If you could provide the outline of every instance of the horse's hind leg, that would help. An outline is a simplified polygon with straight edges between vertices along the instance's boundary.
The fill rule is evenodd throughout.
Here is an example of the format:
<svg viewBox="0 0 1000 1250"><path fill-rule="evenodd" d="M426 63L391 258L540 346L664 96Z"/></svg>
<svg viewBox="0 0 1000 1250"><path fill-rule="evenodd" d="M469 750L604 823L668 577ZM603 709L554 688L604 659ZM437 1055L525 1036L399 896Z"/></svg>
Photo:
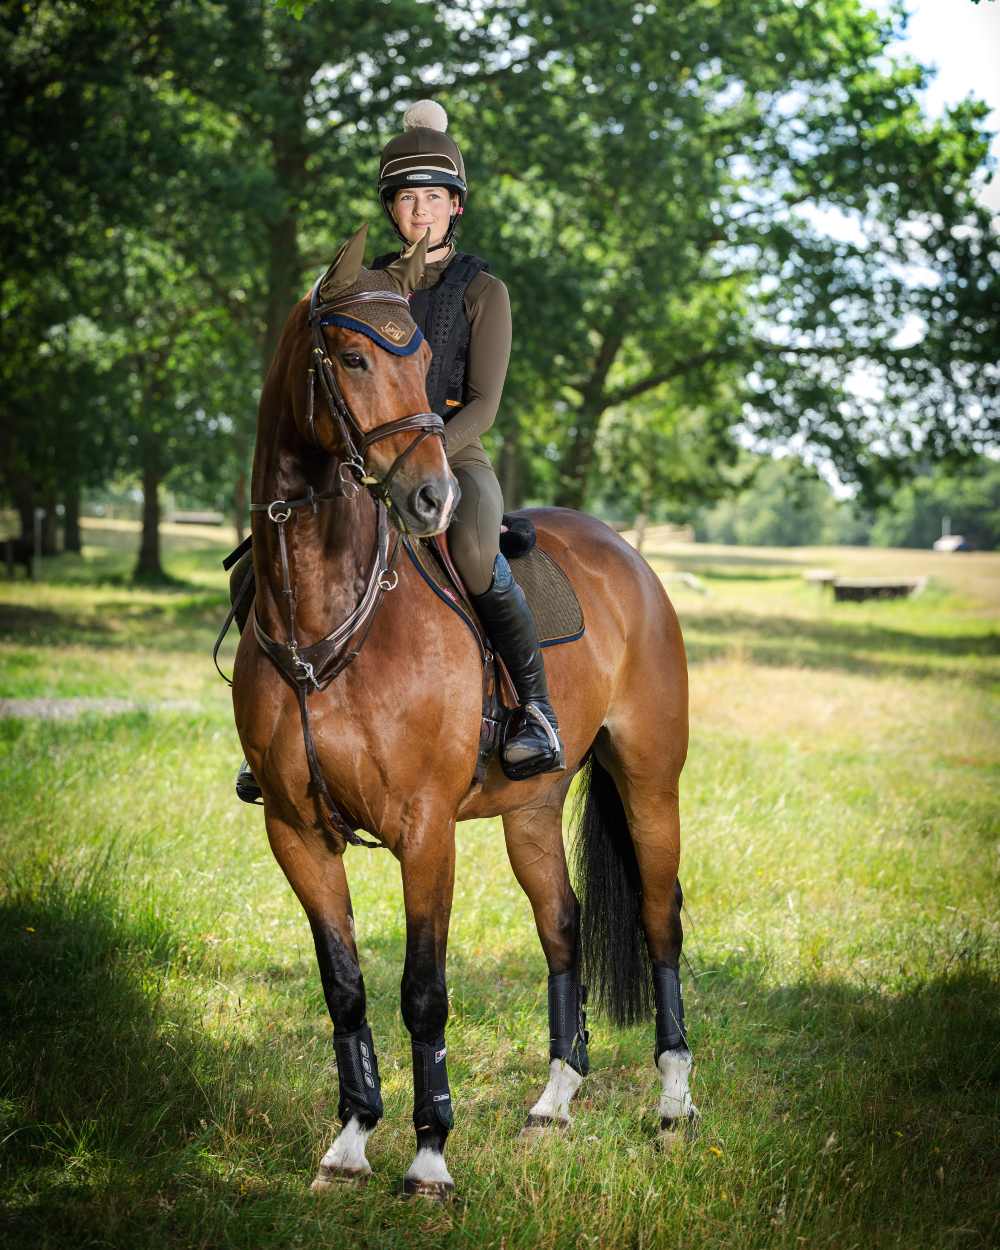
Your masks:
<svg viewBox="0 0 1000 1250"><path fill-rule="evenodd" d="M333 1025L340 1094L338 1111L343 1128L323 1157L311 1188L317 1192L329 1189L334 1182L346 1180L366 1181L372 1171L366 1156L366 1141L383 1113L378 1070L370 1028L366 1020L366 995L356 950L352 909L342 854L333 851L318 831L299 829L268 815L267 827L271 848L308 916L314 939L324 993Z"/></svg>
<svg viewBox="0 0 1000 1250"><path fill-rule="evenodd" d="M686 733L682 741L671 739L670 728L678 723L674 718L660 725L655 712L645 703L645 714L634 708L630 716L612 720L608 733L598 737L595 768L604 765L612 775L623 807L641 889L640 921L651 963L656 1019L654 1059L662 1082L659 1109L661 1134L672 1135L677 1129L693 1123L697 1114L688 1089L692 1059L686 1036L680 978L680 962L683 940L681 913L683 897L678 876L680 833L678 780L686 748Z"/></svg>
<svg viewBox="0 0 1000 1250"><path fill-rule="evenodd" d="M549 1081L528 1115L522 1136L531 1136L550 1127L565 1127L570 1123L569 1106L589 1068L584 1011L585 995L579 983L579 905L569 881L562 836L562 809L568 782L545 804L503 815L503 822L508 853L514 873L529 899L548 968L548 1003L550 1050Z"/></svg>

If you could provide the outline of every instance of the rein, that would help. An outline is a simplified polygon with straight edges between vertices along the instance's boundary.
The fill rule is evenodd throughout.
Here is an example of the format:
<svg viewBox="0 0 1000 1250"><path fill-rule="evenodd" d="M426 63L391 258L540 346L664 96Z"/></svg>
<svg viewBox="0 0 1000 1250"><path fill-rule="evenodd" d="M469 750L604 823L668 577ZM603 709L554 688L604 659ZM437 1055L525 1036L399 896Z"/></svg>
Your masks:
<svg viewBox="0 0 1000 1250"><path fill-rule="evenodd" d="M320 803L320 813L330 830L350 844L376 848L385 844L360 837L345 817L330 792L320 766L311 729L308 695L324 690L360 653L384 595L398 585L398 574L394 568L400 545L398 533L390 555L389 512L396 512L398 529L406 530L405 519L398 514L390 494L392 482L407 458L432 434L444 439L444 421L437 413L425 412L409 415L365 431L360 426L339 386L323 333L326 318L359 303L397 303L409 309L406 297L389 291L363 291L320 304L319 293L322 278L311 289L308 319L313 342L308 373L306 419L311 442L323 450L315 428L315 390L318 377L345 453L338 469L339 489L320 493L310 488L304 497L251 504L251 512L264 513L277 528L278 546L287 622L287 640L273 639L261 626L254 607L253 630L259 646L295 688L299 705L305 749L313 791ZM366 588L355 608L342 623L316 643L303 646L297 637L296 602L285 529L299 509L310 508L316 515L319 504L339 497L353 499L363 484L374 497L377 511L376 542ZM363 458L374 443L412 430L416 436L395 459L382 479L369 474Z"/></svg>

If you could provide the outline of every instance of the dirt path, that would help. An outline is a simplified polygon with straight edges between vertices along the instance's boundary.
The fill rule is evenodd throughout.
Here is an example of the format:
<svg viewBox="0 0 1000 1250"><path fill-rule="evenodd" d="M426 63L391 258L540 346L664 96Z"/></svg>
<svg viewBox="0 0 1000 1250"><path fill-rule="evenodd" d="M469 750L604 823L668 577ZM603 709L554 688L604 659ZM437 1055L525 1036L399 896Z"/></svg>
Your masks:
<svg viewBox="0 0 1000 1250"><path fill-rule="evenodd" d="M197 710L198 704L190 700L141 701L108 697L96 698L41 698L0 699L0 719L32 719L55 720L72 719L88 713L104 716L112 716L141 711L152 713Z"/></svg>

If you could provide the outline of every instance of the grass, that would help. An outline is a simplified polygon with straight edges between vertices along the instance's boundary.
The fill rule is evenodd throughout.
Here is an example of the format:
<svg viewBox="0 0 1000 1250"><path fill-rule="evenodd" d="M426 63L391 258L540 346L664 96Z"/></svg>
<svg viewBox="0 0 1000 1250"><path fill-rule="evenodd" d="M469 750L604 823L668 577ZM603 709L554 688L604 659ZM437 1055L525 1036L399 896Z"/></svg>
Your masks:
<svg viewBox="0 0 1000 1250"><path fill-rule="evenodd" d="M238 751L227 694L207 656L225 596L217 560L227 545L208 530L167 533L168 588L129 586L135 531L110 524L87 526L85 556L47 561L40 584L6 583L0 596L0 692L4 697L127 699L127 710L62 720L0 718L0 1233L9 1247L280 1247L323 1244L382 1247L986 1247L998 1242L1000 1035L1000 804L1000 557L857 551L760 551L648 544L648 556L664 576L693 571L707 593L670 581L692 658L692 750L684 781L687 1004L703 1130L671 1155L656 1150L651 1030L616 1031L594 1018L591 1073L569 1134L525 1148L515 1135L545 1076L545 970L526 901L511 877L497 822L462 825L450 960L449 1060L458 1121L447 1151L462 1199L448 1209L401 1203L394 1192L413 1152L408 1041L397 1011L404 935L398 869L386 854L350 851L349 868L388 1114L368 1150L376 1175L367 1189L312 1199L305 1187L336 1123L336 1075L307 924L267 848L260 815L230 797ZM857 575L930 575L928 591L913 601L837 606L800 578L814 564Z"/></svg>

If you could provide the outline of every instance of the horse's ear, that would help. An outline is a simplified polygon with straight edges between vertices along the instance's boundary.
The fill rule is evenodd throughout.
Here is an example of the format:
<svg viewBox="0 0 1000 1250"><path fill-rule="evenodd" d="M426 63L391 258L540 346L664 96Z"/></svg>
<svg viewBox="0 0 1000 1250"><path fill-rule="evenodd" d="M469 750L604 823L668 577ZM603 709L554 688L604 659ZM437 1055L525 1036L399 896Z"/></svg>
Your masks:
<svg viewBox="0 0 1000 1250"><path fill-rule="evenodd" d="M384 271L391 279L404 296L408 295L417 288L418 283L424 273L427 249L430 235L430 227L417 242L406 248L399 258L388 265Z"/></svg>
<svg viewBox="0 0 1000 1250"><path fill-rule="evenodd" d="M322 280L320 287L320 297L324 300L328 300L349 289L357 280L363 265L368 224L364 223L341 247Z"/></svg>

